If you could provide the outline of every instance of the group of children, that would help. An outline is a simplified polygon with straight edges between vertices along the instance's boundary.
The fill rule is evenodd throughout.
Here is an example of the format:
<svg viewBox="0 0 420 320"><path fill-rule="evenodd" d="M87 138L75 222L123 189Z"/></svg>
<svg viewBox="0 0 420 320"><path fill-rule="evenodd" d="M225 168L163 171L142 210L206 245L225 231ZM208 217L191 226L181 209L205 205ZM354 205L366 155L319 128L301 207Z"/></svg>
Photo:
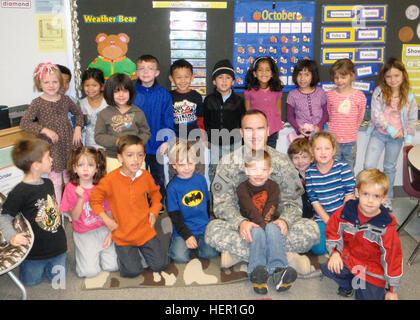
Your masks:
<svg viewBox="0 0 420 320"><path fill-rule="evenodd" d="M234 71L229 60L220 60L214 67L211 76L216 89L203 100L190 86L194 76L192 64L182 59L172 63L169 77L177 89L169 92L156 82L160 73L158 59L150 55L143 55L137 61L137 81L135 85L126 74L115 74L105 83L103 73L96 68L83 71L82 86L86 97L80 101L80 108L60 90L65 86L59 67L50 63L39 64L34 73L35 86L43 93L34 99L21 121L21 127L42 139L24 140L16 145L12 154L14 163L25 173L23 181L11 191L3 208L3 213L15 215L20 211L30 221L36 237L33 249L21 267L21 279L27 286L39 283L45 274L51 279L51 268L57 264L65 266L66 239L59 211L69 213L73 224L76 253L76 272L81 277L93 277L101 271L120 271L122 277L135 277L143 271L144 265L138 251L153 271L165 270L171 259L184 263L189 261L191 250L195 250L199 257L210 258L219 253L204 241L204 232L208 222L211 197L204 176L204 155L199 149L204 143L210 150L209 179L213 179L217 163L221 157L242 144L239 131L241 118L248 110L260 110L265 114L269 129L267 145L275 148L279 131L283 129L281 118L282 86L276 64L270 56L257 58L248 71L244 99L233 91ZM364 117L366 98L362 92L351 87L356 75L353 64L349 59L339 59L330 70L336 89L325 92L318 85L319 75L316 63L310 60L300 60L294 68L293 79L298 88L289 93L287 99L287 119L296 131L288 153L300 176L306 191L302 196L303 217L316 220L321 233L321 241L311 250L316 254L332 253L327 267L321 268L325 274L339 273L343 266L365 265L366 256L351 250L355 243L351 238L359 239L365 223L376 226L376 215L384 219L384 235L391 233L389 242L383 243L376 239L382 234L373 234L379 247L371 246L378 256L370 272L382 273L383 282L366 280L382 288L388 283L397 288L401 259L398 235L392 231L395 221L381 205L391 198L397 157L404 142L411 143L417 121L417 109L414 95L409 91L408 76L402 63L395 59L389 59L381 70L379 84L372 96L372 117L368 133L372 132L365 158L365 169L376 167L381 151L385 148L384 175L367 169L354 180L353 170L356 154L358 129ZM237 188L242 214L264 230L271 229L278 217L276 196L280 191L274 182L267 191L263 203L248 193L250 189L260 192L260 187L270 181L269 158L265 155L259 179L255 180L255 163L247 163L244 169L249 178L245 185ZM164 205L174 226L173 237L168 256L157 238L154 224ZM277 289L281 291L287 289L296 277L295 271L287 267L287 258L280 269L273 270ZM278 223L280 231L275 237L280 256L285 257L285 232ZM172 180L166 186L162 159L165 154L169 155ZM352 233L340 227L343 219L350 219ZM388 250L396 250L391 262L381 268L381 262L389 260ZM224 129L229 132L228 139L212 133ZM350 287L340 283L340 292L349 295ZM249 263L258 265L258 256L252 256ZM67 115L70 111L74 117L74 128ZM364 179L365 172L370 172L372 177ZM340 215L340 211L351 212L346 216Z"/></svg>

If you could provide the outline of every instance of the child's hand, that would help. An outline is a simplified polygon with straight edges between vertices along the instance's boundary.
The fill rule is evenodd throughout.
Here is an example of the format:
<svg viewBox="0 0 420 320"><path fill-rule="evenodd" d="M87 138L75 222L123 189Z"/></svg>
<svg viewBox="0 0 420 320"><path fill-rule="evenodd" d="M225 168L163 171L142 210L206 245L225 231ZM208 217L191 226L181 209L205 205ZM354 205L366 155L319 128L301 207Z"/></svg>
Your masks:
<svg viewBox="0 0 420 320"><path fill-rule="evenodd" d="M155 214L154 214L151 212L149 212L149 222L152 228L154 228L155 222L156 222L156 218Z"/></svg>
<svg viewBox="0 0 420 320"><path fill-rule="evenodd" d="M342 269L343 269L343 262L342 260L339 252L334 252L331 256L328 262L328 264L327 266L329 271L336 273L336 274L340 274Z"/></svg>
<svg viewBox="0 0 420 320"><path fill-rule="evenodd" d="M169 148L169 146L167 142L163 142L165 143L162 143L159 150L160 150L160 154L163 155L167 153Z"/></svg>
<svg viewBox="0 0 420 320"><path fill-rule="evenodd" d="M76 126L74 130L72 143L76 146L82 144L82 137L81 128L80 126Z"/></svg>
<svg viewBox="0 0 420 320"><path fill-rule="evenodd" d="M283 235L286 236L288 232L288 228L287 223L282 219L280 218L274 221L272 222L279 227Z"/></svg>
<svg viewBox="0 0 420 320"><path fill-rule="evenodd" d="M106 224L108 228L111 232L117 229L118 227L118 225L114 219L110 218L108 219L107 220Z"/></svg>
<svg viewBox="0 0 420 320"><path fill-rule="evenodd" d="M52 130L47 128L43 128L40 132L41 133L48 137L52 142L53 144L57 142L59 138L56 132Z"/></svg>
<svg viewBox="0 0 420 320"><path fill-rule="evenodd" d="M25 233L18 233L10 239L10 244L13 246L20 246L29 244L29 240L25 235Z"/></svg>
<svg viewBox="0 0 420 320"><path fill-rule="evenodd" d="M396 293L390 292L386 292L385 299L386 300L398 300L398 294Z"/></svg>
<svg viewBox="0 0 420 320"><path fill-rule="evenodd" d="M396 135L393 136L393 139L399 139L404 137L402 132L403 131L399 130Z"/></svg>
<svg viewBox="0 0 420 320"><path fill-rule="evenodd" d="M105 249L109 248L112 243L112 234L109 232L107 236L104 241L103 246L104 250Z"/></svg>
<svg viewBox="0 0 420 320"><path fill-rule="evenodd" d="M310 137L312 133L313 132L307 133L306 132L303 128L299 128L299 132L306 137Z"/></svg>
<svg viewBox="0 0 420 320"><path fill-rule="evenodd" d="M198 246L197 242L194 236L190 236L186 241L185 239L186 246L190 249L196 249Z"/></svg>
<svg viewBox="0 0 420 320"><path fill-rule="evenodd" d="M266 214L264 218L264 220L267 224L268 223L271 221L271 218L275 211L275 207L273 205Z"/></svg>
<svg viewBox="0 0 420 320"><path fill-rule="evenodd" d="M314 132L316 133L320 131L320 128L318 126L314 126Z"/></svg>
<svg viewBox="0 0 420 320"><path fill-rule="evenodd" d="M80 186L78 186L75 190L76 193L78 197L79 198L83 199L84 197L84 189Z"/></svg>

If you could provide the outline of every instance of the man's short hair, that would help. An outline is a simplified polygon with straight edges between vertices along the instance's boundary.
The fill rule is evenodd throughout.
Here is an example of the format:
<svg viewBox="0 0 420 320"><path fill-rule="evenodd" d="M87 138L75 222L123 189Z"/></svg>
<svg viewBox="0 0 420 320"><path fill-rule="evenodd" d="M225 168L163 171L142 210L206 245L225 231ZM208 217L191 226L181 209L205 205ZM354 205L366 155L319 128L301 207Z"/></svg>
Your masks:
<svg viewBox="0 0 420 320"><path fill-rule="evenodd" d="M386 174L375 168L370 168L362 171L357 175L356 180L356 187L360 192L360 188L364 185L369 184L373 184L378 186L382 188L383 189L383 193L384 197L388 192L389 188L389 181L386 175Z"/></svg>
<svg viewBox="0 0 420 320"><path fill-rule="evenodd" d="M173 165L180 162L185 161L185 160L191 163L197 163L198 159L196 153L196 149L192 143L193 142L180 140L178 139L169 151L168 155L169 159L169 164Z"/></svg>
<svg viewBox="0 0 420 320"><path fill-rule="evenodd" d="M248 110L242 115L241 122L241 127L242 125L243 120L246 116L255 115L259 115L263 116L265 120L267 125L268 125L268 121L266 116L265 113L259 110L255 109L250 109L252 110Z"/></svg>
<svg viewBox="0 0 420 320"><path fill-rule="evenodd" d="M133 145L141 145L145 151L145 144L143 140L139 137L135 135L124 135L118 139L117 148L117 153L121 155L126 147Z"/></svg>
<svg viewBox="0 0 420 320"><path fill-rule="evenodd" d="M41 162L43 157L45 153L50 150L51 146L47 141L37 138L32 139L21 139L15 144L11 154L12 155L12 159L16 167L22 170L25 174L30 172L31 167L34 162Z"/></svg>

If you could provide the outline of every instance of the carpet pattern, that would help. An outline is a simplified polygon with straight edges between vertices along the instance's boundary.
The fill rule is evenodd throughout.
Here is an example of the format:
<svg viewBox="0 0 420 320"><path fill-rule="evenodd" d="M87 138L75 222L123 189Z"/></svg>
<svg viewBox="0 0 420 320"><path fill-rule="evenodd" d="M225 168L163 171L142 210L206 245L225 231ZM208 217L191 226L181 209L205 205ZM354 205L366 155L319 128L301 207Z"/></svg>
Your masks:
<svg viewBox="0 0 420 320"><path fill-rule="evenodd" d="M120 276L119 272L102 272L96 277L84 280L82 287L83 290L96 289L118 289L127 288L165 286L171 287L184 286L191 286L212 285L225 284L240 281L248 280L247 267L247 263L240 263L230 268L224 269L220 269L220 256L210 259L193 258L188 264L180 264L172 262L167 269L161 272L154 272L147 269L140 275L134 278L124 278Z"/></svg>

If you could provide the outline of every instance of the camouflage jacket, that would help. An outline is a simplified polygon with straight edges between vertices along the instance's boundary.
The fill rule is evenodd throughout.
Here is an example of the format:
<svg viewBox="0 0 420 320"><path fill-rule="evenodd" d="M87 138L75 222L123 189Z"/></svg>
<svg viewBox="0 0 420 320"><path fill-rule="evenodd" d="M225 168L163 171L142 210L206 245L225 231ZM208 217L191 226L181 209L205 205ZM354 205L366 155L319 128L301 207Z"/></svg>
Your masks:
<svg viewBox="0 0 420 320"><path fill-rule="evenodd" d="M239 184L247 179L244 169L244 145L229 154L221 158L217 167L215 177L212 184L213 202L213 210L216 218L224 220L229 224L232 230L238 230L240 223L244 220L248 220L240 214L239 204L236 189ZM273 170L270 178L278 184L280 188L279 205L280 218L286 221L289 227L302 218L302 207L301 196L304 190L298 175L298 172L293 165L288 156L272 148L267 146L267 151L271 158L271 163Z"/></svg>

